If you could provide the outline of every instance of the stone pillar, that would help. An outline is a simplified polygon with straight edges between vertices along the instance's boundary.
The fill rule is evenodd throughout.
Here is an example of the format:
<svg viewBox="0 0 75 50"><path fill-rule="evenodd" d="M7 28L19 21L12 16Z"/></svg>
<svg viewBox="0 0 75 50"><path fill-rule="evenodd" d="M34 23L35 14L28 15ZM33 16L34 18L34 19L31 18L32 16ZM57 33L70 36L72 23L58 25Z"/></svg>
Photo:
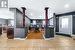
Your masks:
<svg viewBox="0 0 75 50"><path fill-rule="evenodd" d="M25 12L26 8L25 7L21 7L23 12L23 27L25 27Z"/></svg>

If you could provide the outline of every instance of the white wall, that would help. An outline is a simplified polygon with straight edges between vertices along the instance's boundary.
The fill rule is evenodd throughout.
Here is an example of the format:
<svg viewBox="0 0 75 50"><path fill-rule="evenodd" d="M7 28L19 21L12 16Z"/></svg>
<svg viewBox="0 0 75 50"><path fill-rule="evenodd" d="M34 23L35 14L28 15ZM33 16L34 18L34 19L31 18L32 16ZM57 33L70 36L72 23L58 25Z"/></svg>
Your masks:
<svg viewBox="0 0 75 50"><path fill-rule="evenodd" d="M13 19L8 19L8 26L14 26L14 19L12 20Z"/></svg>
<svg viewBox="0 0 75 50"><path fill-rule="evenodd" d="M59 17L59 31L60 33L67 34L71 35L72 34L72 15L68 15L68 16L62 16L62 17ZM65 25L63 26L62 26L62 19L64 19L67 18L68 19L68 23L66 23L67 21L64 21L65 24L68 24L68 26ZM63 28L62 28L63 27Z"/></svg>
<svg viewBox="0 0 75 50"><path fill-rule="evenodd" d="M8 10L10 9L4 8L0 8L0 18L7 19L14 19L14 13L10 11Z"/></svg>
<svg viewBox="0 0 75 50"><path fill-rule="evenodd" d="M6 24L6 20L4 19L0 19L0 24Z"/></svg>
<svg viewBox="0 0 75 50"><path fill-rule="evenodd" d="M0 24L7 24L6 20L13 19L14 19L14 13L8 10L10 9L6 8L0 8Z"/></svg>

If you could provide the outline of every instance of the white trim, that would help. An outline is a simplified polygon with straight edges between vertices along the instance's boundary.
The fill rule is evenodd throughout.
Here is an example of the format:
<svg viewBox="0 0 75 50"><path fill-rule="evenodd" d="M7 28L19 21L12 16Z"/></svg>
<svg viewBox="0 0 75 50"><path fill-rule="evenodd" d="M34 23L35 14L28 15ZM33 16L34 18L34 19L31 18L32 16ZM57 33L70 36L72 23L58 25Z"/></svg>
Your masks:
<svg viewBox="0 0 75 50"><path fill-rule="evenodd" d="M72 39L75 39L75 35L71 35Z"/></svg>
<svg viewBox="0 0 75 50"><path fill-rule="evenodd" d="M73 15L71 15L71 23L72 21L71 25L72 23L71 28L71 32L70 34L72 37L73 33L72 35L73 31Z"/></svg>
<svg viewBox="0 0 75 50"><path fill-rule="evenodd" d="M14 38L14 40L23 40L27 39L27 37L25 38Z"/></svg>
<svg viewBox="0 0 75 50"><path fill-rule="evenodd" d="M57 32L55 33L59 33L61 32Z"/></svg>
<svg viewBox="0 0 75 50"><path fill-rule="evenodd" d="M56 35L55 29L56 29L54 26L54 38Z"/></svg>

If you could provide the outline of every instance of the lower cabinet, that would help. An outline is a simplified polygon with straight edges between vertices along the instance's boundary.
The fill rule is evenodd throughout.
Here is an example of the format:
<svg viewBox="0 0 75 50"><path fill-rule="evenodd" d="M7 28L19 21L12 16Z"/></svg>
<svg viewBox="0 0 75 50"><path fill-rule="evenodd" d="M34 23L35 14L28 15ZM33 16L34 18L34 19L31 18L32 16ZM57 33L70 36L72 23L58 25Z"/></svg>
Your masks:
<svg viewBox="0 0 75 50"><path fill-rule="evenodd" d="M53 38L54 36L54 27L47 27L45 30L45 38Z"/></svg>
<svg viewBox="0 0 75 50"><path fill-rule="evenodd" d="M8 28L7 31L7 38L9 39L13 39L14 37L14 28Z"/></svg>
<svg viewBox="0 0 75 50"><path fill-rule="evenodd" d="M2 35L2 27L0 27L0 35Z"/></svg>

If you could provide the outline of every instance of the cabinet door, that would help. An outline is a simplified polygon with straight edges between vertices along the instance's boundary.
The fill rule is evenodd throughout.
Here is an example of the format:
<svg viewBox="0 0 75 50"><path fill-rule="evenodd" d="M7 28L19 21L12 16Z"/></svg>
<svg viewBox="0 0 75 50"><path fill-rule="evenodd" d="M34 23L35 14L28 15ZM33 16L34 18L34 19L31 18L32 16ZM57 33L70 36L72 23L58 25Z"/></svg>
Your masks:
<svg viewBox="0 0 75 50"><path fill-rule="evenodd" d="M13 39L14 37L14 28L8 28L7 31L7 35L8 39Z"/></svg>
<svg viewBox="0 0 75 50"><path fill-rule="evenodd" d="M0 35L2 35L2 27L0 27Z"/></svg>

